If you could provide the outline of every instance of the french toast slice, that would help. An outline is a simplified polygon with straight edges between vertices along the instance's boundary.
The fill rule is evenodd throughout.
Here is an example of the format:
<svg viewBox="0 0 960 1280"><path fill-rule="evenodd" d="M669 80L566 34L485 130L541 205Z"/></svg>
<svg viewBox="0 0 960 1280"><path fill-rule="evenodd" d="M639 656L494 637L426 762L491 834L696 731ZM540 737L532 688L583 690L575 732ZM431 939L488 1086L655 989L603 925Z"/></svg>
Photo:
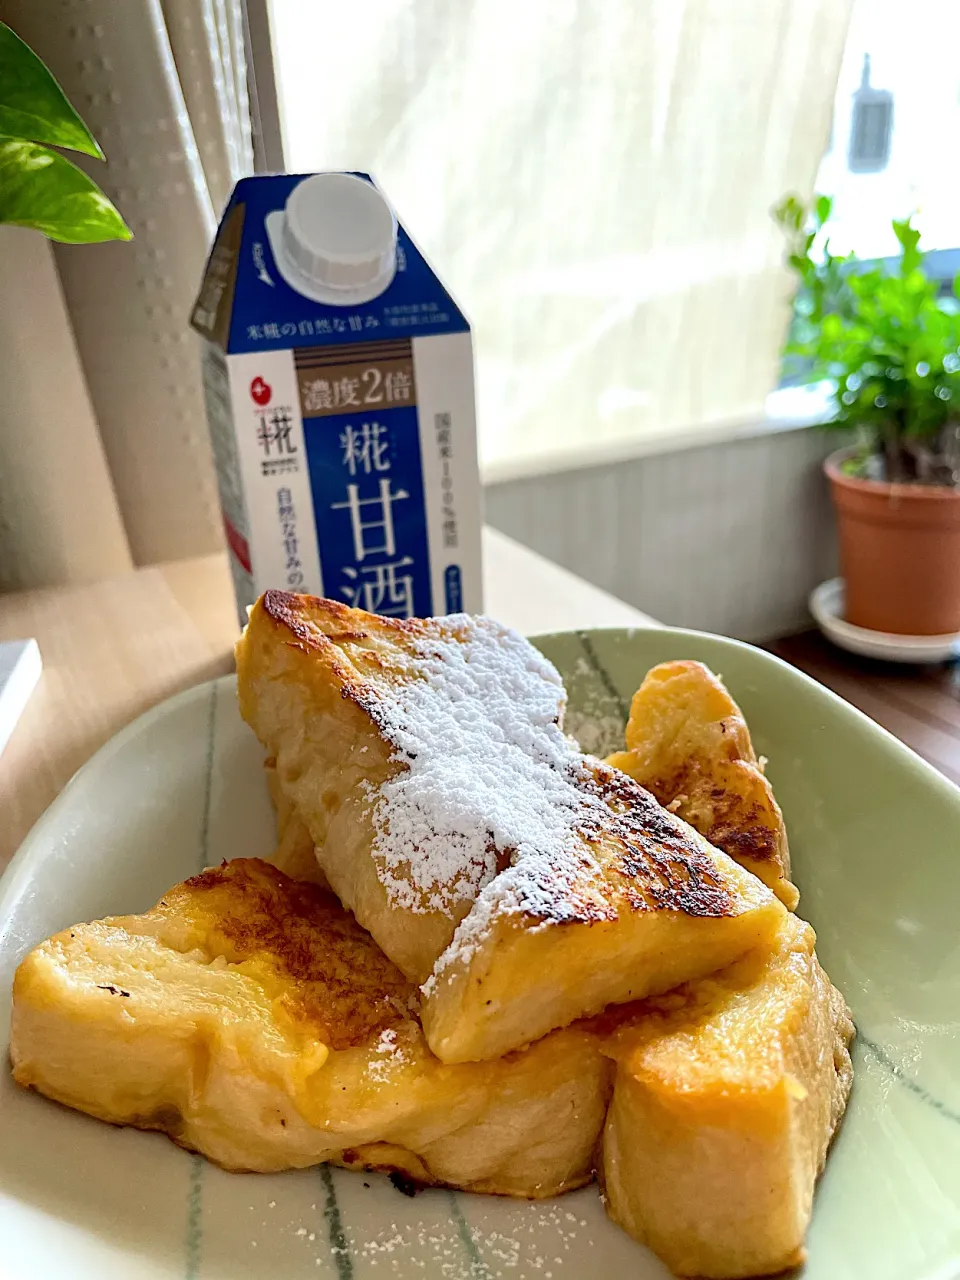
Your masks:
<svg viewBox="0 0 960 1280"><path fill-rule="evenodd" d="M424 984L423 1027L432 1051L450 1063L499 1057L585 1015L716 970L775 936L784 910L768 890L624 775L582 755L562 733L563 687L556 670L524 639L488 619L464 616L398 622L316 598L269 591L255 605L237 651L240 710L276 762L277 780L308 829L331 887L409 978Z"/></svg>
<svg viewBox="0 0 960 1280"><path fill-rule="evenodd" d="M847 1006L816 961L813 930L795 917L787 916L776 949L743 957L725 971L597 1021L615 1027L606 1045L617 1064L614 1096L605 1128L602 1167L608 1213L631 1235L651 1248L676 1274L721 1280L777 1273L802 1262L816 1179L846 1104L852 1078L849 1044L854 1031Z"/></svg>
<svg viewBox="0 0 960 1280"><path fill-rule="evenodd" d="M432 1050L445 1061L458 1062L494 1057L571 1021L717 971L748 950L772 945L786 911L761 882L663 808L633 780L598 761L583 757L573 781L579 795L590 802L577 815L577 845L516 861L485 887L423 988L422 1025Z"/></svg>
<svg viewBox="0 0 960 1280"><path fill-rule="evenodd" d="M670 661L651 668L633 698L626 733L627 750L610 756L607 763L625 772L654 794L658 801L696 828L705 838L762 879L791 911L796 907L800 895L790 879L789 847L782 814L754 751L746 719L720 679L703 664L693 661Z"/></svg>
<svg viewBox="0 0 960 1280"><path fill-rule="evenodd" d="M397 1168L420 1181L536 1199L589 1182L611 1087L612 1068L589 1029L570 1028L497 1062L445 1067L428 1050L416 1015L417 991L332 896L313 885L295 883L267 863L252 858L224 864L175 887L148 913L73 926L40 945L22 961L15 978L10 1053L17 1082L110 1123L164 1131L178 1143L232 1170L276 1171L330 1161L354 1167Z"/></svg>
<svg viewBox="0 0 960 1280"><path fill-rule="evenodd" d="M278 784L297 809L316 847L318 863L334 892L406 976L419 984L426 980L482 885L495 875L497 851L492 837L476 823L469 833L432 832L415 823L421 846L414 858L406 847L413 824L394 819L393 840L385 839L384 790L402 791L411 763L408 753L455 774L464 755L456 721L438 690L426 715L434 714L437 730L434 741L411 743L403 717L407 710L420 726L425 718L418 694L430 699L433 675L444 667L444 657L463 649L475 625L471 618L395 620L352 609L338 602L270 590L255 603L237 649L239 711L274 759ZM516 689L530 715L555 720L561 718L565 694L555 670L530 648L532 668ZM485 622L491 649L501 637L516 649L526 644L495 624ZM462 673L475 683L497 678L494 670ZM453 784L465 789L467 762ZM468 711L475 705L475 689L464 705ZM405 808L416 811L416 797Z"/></svg>

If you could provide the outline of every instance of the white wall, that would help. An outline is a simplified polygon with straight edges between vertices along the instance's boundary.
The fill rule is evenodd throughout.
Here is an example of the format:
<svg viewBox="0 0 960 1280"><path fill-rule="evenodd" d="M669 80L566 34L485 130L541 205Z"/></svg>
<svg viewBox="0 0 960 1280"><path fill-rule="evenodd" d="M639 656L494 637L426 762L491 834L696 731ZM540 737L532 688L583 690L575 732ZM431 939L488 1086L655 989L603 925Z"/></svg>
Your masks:
<svg viewBox="0 0 960 1280"><path fill-rule="evenodd" d="M0 591L89 582L132 568L132 561L106 459L77 352L49 242L37 232L18 226L1 226L0 235L0 315Z"/></svg>
<svg viewBox="0 0 960 1280"><path fill-rule="evenodd" d="M768 431L749 438L653 455L615 464L493 484L485 490L488 523L666 623L719 632L751 640L763 640L807 625L806 598L813 586L836 573L835 533L827 489L819 463L838 444L832 435L816 428Z"/></svg>

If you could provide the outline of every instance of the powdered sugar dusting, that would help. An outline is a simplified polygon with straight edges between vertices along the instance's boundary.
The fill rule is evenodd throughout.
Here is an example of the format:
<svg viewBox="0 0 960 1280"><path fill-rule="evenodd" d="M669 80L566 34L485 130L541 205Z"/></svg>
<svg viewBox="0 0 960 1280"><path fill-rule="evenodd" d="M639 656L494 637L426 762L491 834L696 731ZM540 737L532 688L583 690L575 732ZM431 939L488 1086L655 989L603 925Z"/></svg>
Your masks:
<svg viewBox="0 0 960 1280"><path fill-rule="evenodd" d="M367 1067L367 1074L378 1083L386 1081L389 1077L391 1066L405 1063L407 1059L398 1041L397 1031L391 1027L382 1031L377 1043L374 1047L374 1052L377 1056L371 1059Z"/></svg>
<svg viewBox="0 0 960 1280"><path fill-rule="evenodd" d="M594 666L581 655L573 665L571 674L574 703L566 718L566 731L579 743L581 751L601 758L624 748L625 715L621 702L601 681Z"/></svg>
<svg viewBox="0 0 960 1280"><path fill-rule="evenodd" d="M447 620L451 635L420 640L416 678L398 683L379 695L374 714L397 759L408 767L380 788L374 818L378 834L373 850L380 878L394 902L413 912L436 910L458 919L484 886L511 864L526 866L522 889L529 896L548 891L583 862L582 846L573 838L573 824L583 817L584 795L573 783L582 770L582 756L561 730L565 693L557 670L524 638L491 620L460 615ZM517 877L511 878L515 896L520 887Z"/></svg>
<svg viewBox="0 0 960 1280"><path fill-rule="evenodd" d="M370 1274L405 1277L424 1275L460 1280L470 1277L486 1280L532 1280L533 1276L548 1280L589 1275L600 1237L609 1251L612 1237L616 1254L613 1274L626 1274L616 1263L635 1263L634 1245L623 1236L623 1245L603 1217L594 1191L587 1189L566 1197L561 1201L522 1202L501 1200L491 1209L485 1198L458 1197L448 1216L438 1193L427 1191L417 1202L416 1220L382 1213L376 1226L357 1233L351 1241L351 1255L366 1277L368 1268L378 1267Z"/></svg>

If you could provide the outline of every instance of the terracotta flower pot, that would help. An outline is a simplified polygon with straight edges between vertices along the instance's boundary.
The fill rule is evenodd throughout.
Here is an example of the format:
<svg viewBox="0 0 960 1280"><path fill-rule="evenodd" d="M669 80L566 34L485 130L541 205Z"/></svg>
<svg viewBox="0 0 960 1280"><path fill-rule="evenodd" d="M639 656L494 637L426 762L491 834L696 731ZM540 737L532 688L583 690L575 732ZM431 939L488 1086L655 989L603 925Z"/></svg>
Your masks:
<svg viewBox="0 0 960 1280"><path fill-rule="evenodd" d="M823 467L830 482L839 526L841 569L845 580L846 620L856 626L903 635L930 635L960 632L960 491L950 488L881 482L851 477L839 468L853 450L841 450L829 456Z"/></svg>

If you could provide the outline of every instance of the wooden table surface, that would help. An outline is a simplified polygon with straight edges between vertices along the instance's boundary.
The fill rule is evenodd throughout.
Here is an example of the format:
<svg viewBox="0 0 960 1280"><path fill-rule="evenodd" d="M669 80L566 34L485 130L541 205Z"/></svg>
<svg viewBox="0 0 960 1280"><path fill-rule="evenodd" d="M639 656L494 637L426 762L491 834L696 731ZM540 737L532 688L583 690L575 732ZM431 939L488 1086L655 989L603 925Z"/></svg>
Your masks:
<svg viewBox="0 0 960 1280"><path fill-rule="evenodd" d="M835 691L899 738L955 782L960 784L960 667L956 664L913 666L880 662L840 651L815 631L808 631L771 643L768 649Z"/></svg>
<svg viewBox="0 0 960 1280"><path fill-rule="evenodd" d="M44 663L43 675L0 761L0 872L32 825L76 770L103 743L143 711L187 687L230 672L239 628L225 554L140 569L90 586L42 590L0 596L0 639L37 638ZM490 529L484 531L485 607L490 614L527 634L580 627L652 625L651 618Z"/></svg>

